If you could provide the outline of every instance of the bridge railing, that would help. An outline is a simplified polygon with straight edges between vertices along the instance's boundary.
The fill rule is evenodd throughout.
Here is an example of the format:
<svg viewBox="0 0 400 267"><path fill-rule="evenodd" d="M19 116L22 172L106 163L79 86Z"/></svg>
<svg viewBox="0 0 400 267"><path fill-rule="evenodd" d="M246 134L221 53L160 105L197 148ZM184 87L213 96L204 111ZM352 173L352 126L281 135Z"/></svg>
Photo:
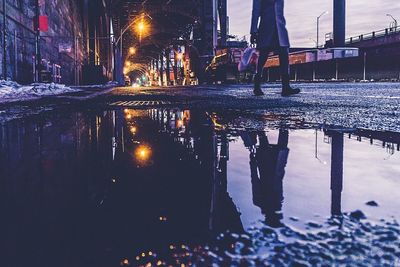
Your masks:
<svg viewBox="0 0 400 267"><path fill-rule="evenodd" d="M368 40L372 40L378 38L391 35L398 33L400 33L400 26L396 26L396 27L387 28L382 30L376 31L371 32L366 34L363 34L346 39L346 44L352 44Z"/></svg>

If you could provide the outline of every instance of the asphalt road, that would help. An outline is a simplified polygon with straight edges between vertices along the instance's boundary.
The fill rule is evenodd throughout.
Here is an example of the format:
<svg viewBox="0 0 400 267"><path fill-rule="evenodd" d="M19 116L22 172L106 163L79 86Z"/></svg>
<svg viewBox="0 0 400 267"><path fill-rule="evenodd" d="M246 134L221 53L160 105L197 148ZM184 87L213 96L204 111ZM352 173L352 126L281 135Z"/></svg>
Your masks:
<svg viewBox="0 0 400 267"><path fill-rule="evenodd" d="M280 84L263 85L265 96L260 97L252 96L252 85L219 85L188 87L170 87L166 88L144 87L140 88L126 87L118 87L101 91L76 93L69 95L56 96L28 102L16 103L0 106L0 122L59 108L69 108L73 106L81 108L106 108L118 105L136 108L144 108L158 106L163 106L199 109L206 111L233 112L249 117L278 117L296 121L303 121L311 123L323 123L345 127L363 128L377 130L386 130L400 132L400 83L308 83L294 85L302 89L302 93L296 96L285 98L280 97Z"/></svg>
<svg viewBox="0 0 400 267"><path fill-rule="evenodd" d="M115 88L110 94L106 95L106 100L110 103L123 100L152 101L167 101L174 105L213 111L229 110L257 116L271 115L302 120L314 123L323 123L347 127L364 128L378 130L400 131L400 83L310 83L306 84L296 84L295 86L302 89L301 95L285 98L280 97L280 84L264 85L265 96L260 97L252 96L252 85L232 85L185 87L163 88Z"/></svg>

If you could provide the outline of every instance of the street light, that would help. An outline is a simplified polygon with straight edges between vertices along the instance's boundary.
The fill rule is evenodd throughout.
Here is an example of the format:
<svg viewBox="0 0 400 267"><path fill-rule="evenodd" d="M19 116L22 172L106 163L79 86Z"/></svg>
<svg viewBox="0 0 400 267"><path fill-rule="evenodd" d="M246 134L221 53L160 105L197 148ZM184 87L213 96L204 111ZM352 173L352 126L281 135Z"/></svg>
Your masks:
<svg viewBox="0 0 400 267"><path fill-rule="evenodd" d="M324 11L322 14L317 17L317 43L316 41L317 45L317 50L319 47L319 21L322 16L329 13L328 11Z"/></svg>
<svg viewBox="0 0 400 267"><path fill-rule="evenodd" d="M137 25L139 32L143 32L145 28L145 25L143 21L142 20L139 24L138 22L138 27Z"/></svg>
<svg viewBox="0 0 400 267"><path fill-rule="evenodd" d="M122 40L123 36L127 30L129 30L130 27L136 23L138 19L142 19L143 22L144 18L144 17L148 17L151 21L152 19L152 17L150 15L143 13L141 17L140 18L136 18L133 20L122 29L121 28L120 36L117 38L116 43L117 45L120 41L122 44Z"/></svg>
<svg viewBox="0 0 400 267"><path fill-rule="evenodd" d="M136 54L136 48L134 47L130 47L129 50L129 54L132 55Z"/></svg>
<svg viewBox="0 0 400 267"><path fill-rule="evenodd" d="M143 13L139 22L138 22L136 26L136 30L139 36L139 40L141 43L142 37L146 32L148 27L148 25L144 19L145 15Z"/></svg>
<svg viewBox="0 0 400 267"><path fill-rule="evenodd" d="M123 54L123 37L127 30L128 31L131 27L131 26L137 23L138 19L141 19L143 22L145 16L152 20L152 17L147 14L143 13L141 17L137 17L129 23L122 29L120 30L120 34L115 43L117 46L119 43L120 49L120 58L122 62Z"/></svg>
<svg viewBox="0 0 400 267"><path fill-rule="evenodd" d="M178 60L182 60L183 58L183 53L177 53L177 58Z"/></svg>
<svg viewBox="0 0 400 267"><path fill-rule="evenodd" d="M398 21L390 14L386 14L386 16L391 17L393 20L393 28L396 30L398 26Z"/></svg>

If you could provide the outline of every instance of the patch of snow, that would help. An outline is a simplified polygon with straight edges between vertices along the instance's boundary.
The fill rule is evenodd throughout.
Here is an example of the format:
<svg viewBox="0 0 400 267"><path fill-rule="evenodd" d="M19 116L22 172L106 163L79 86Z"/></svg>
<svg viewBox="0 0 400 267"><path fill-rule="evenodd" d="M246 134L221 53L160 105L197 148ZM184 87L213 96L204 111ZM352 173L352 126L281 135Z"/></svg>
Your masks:
<svg viewBox="0 0 400 267"><path fill-rule="evenodd" d="M118 86L118 82L114 81L110 81L105 84L91 85L85 85L73 86L70 88L74 88L89 89L104 89L112 87L114 87Z"/></svg>
<svg viewBox="0 0 400 267"><path fill-rule="evenodd" d="M51 84L41 83L35 83L28 85L24 86L12 81L0 80L0 102L5 102L17 100L26 100L33 99L45 96L49 96L80 91L80 89L76 88L72 88L61 84L49 83Z"/></svg>

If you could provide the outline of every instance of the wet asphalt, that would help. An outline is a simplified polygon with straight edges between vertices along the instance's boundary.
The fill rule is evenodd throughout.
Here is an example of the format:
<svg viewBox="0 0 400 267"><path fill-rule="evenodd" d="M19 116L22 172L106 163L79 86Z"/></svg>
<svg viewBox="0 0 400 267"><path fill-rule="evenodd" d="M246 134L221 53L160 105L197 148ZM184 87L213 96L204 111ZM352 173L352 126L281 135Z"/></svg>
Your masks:
<svg viewBox="0 0 400 267"><path fill-rule="evenodd" d="M192 87L157 88L116 88L107 96L107 101L112 102L118 100L150 100L169 101L173 105L183 106L187 108L195 108L213 110L232 110L252 116L263 116L267 114L272 114L313 123L336 125L344 127L361 128L376 130L400 131L400 83L306 83L292 85L301 89L302 93L296 96L284 98L280 96L280 84L264 84L263 89L265 95L260 97L252 96L252 85L216 85Z"/></svg>
<svg viewBox="0 0 400 267"><path fill-rule="evenodd" d="M161 266L299 266L397 266L400 258L398 211L398 172L400 83L323 83L317 84L296 84L303 92L297 96L282 99L278 83L264 86L265 97L253 97L251 85L220 85L191 87L145 88L119 87L99 93L84 92L0 105L0 180L4 219L1 223L7 245L0 243L2 261L7 266L66 266ZM215 129L211 132L204 120L214 122ZM278 178L268 173L279 165ZM249 143L257 134L260 145ZM215 229L210 233L210 221ZM209 208L211 194L213 209ZM280 157L270 156L277 151Z"/></svg>
<svg viewBox="0 0 400 267"><path fill-rule="evenodd" d="M23 117L30 114L38 114L43 111L74 106L79 108L112 106L124 103L129 107L136 101L134 108L165 107L174 107L221 111L231 111L252 117L271 115L313 123L335 125L343 127L400 132L400 83L301 83L292 85L302 90L300 95L284 98L280 96L280 84L263 84L264 96L258 97L252 95L252 85L248 84L242 85L212 85L185 87L118 87L106 90L102 93L97 91L95 93L83 92L43 98L39 100L6 104L0 104L0 121L5 121Z"/></svg>

